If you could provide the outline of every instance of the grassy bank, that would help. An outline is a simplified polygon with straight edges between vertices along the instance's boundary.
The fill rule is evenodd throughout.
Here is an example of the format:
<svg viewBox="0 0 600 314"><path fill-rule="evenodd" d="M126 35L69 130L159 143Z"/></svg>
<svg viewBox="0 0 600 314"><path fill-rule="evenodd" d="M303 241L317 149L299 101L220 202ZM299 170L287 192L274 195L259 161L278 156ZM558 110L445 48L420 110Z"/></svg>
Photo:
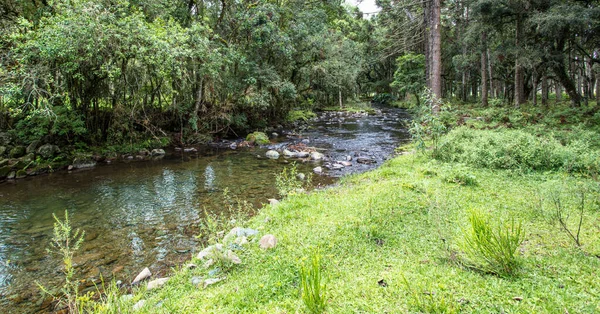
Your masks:
<svg viewBox="0 0 600 314"><path fill-rule="evenodd" d="M302 270L318 252L325 291L325 313L401 313L410 312L439 313L594 313L600 311L600 283L597 278L600 267L600 186L597 181L598 143L578 140L579 134L597 134L596 113L579 116L576 125L564 126L558 113L518 127L514 122L520 115L509 113L508 119L491 112L488 119L472 108L462 107L445 112L448 125L456 129L441 138L437 152L418 153L407 147L408 153L390 160L373 172L343 178L339 186L309 194L292 195L278 205L268 205L243 225L260 231L243 249L234 251L243 262L217 274L202 266L204 261L191 259L199 267L176 269L171 279L160 289L147 290L143 286L127 301L112 296L99 312L131 312L135 303L146 300L137 313L299 313L310 312L301 298ZM510 272L499 272L474 254L468 235L476 234L473 223L475 212L495 235L513 235L516 229L521 231ZM278 240L277 247L266 250L259 248L258 239L264 234L273 234ZM219 242L233 225L222 225L211 230ZM205 287L197 285L199 278L224 278L221 282ZM546 134L535 134L542 127L539 121L545 121ZM488 149L477 148L488 144Z"/></svg>
<svg viewBox="0 0 600 314"><path fill-rule="evenodd" d="M327 283L327 313L367 312L371 313L426 312L450 312L565 313L589 313L599 311L600 283L597 279L600 260L598 194L590 194L585 206L581 237L582 247L578 248L553 219L552 195L560 190L563 203L571 210L577 204L574 189L585 187L591 192L598 183L585 179L570 178L558 173L537 173L525 175L510 171L498 171L461 166L458 174L456 167L414 155L397 157L375 171L345 179L341 186L309 195L292 196L280 205L266 207L247 225L259 230L261 234L273 234L280 240L276 248L264 251L254 242L238 254L244 263L229 269L226 280L204 289L191 284L193 276L208 276L204 268L177 271L172 279L160 290L141 291L122 309L128 309L141 298L147 300L140 313L292 313L305 311L299 292L299 268L317 248L321 251L323 275ZM521 266L516 275L501 277L465 267L459 244L468 225L468 211L474 208L487 212L496 220L516 219L524 224L525 240L518 250ZM465 173L475 178L476 184L464 185L452 179ZM573 226L576 218L572 214L568 223Z"/></svg>

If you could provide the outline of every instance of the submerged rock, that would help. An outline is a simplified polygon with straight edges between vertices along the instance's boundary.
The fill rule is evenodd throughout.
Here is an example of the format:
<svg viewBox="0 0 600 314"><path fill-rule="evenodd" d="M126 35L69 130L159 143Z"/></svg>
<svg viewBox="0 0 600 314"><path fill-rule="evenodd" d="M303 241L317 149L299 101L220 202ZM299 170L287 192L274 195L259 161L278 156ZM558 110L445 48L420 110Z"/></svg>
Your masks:
<svg viewBox="0 0 600 314"><path fill-rule="evenodd" d="M366 164L371 164L376 163L376 161L368 157L359 157L355 160L359 163Z"/></svg>
<svg viewBox="0 0 600 314"><path fill-rule="evenodd" d="M132 285L138 284L141 281L151 276L152 275L149 269L149 268L146 267L138 274L134 280L133 279Z"/></svg>
<svg viewBox="0 0 600 314"><path fill-rule="evenodd" d="M277 240L275 236L271 234L267 234L261 238L259 242L260 248L265 249L274 248L277 244Z"/></svg>
<svg viewBox="0 0 600 314"><path fill-rule="evenodd" d="M267 151L265 155L266 155L267 158L274 159L278 159L280 155L277 151L273 150L268 150L270 151Z"/></svg>

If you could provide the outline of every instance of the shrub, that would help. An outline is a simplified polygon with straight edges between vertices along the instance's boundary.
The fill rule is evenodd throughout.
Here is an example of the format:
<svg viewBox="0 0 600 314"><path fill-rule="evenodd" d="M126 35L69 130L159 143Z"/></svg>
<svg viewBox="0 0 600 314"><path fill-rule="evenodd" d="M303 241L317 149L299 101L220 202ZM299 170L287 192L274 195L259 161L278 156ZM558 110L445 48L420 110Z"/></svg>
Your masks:
<svg viewBox="0 0 600 314"><path fill-rule="evenodd" d="M323 282L323 278L321 272L320 254L316 251L311 257L308 265L303 265L300 272L301 282L301 293L302 299L309 312L314 314L317 313L323 313L326 306L326 286Z"/></svg>
<svg viewBox="0 0 600 314"><path fill-rule="evenodd" d="M589 174L596 174L600 168L600 155L598 151L590 149L589 144L583 141L574 141L567 145L563 146L554 138L546 136L538 137L519 130L503 130L499 131L483 130L474 130L463 127L459 127L448 133L441 141L437 151L436 157L441 160L449 162L458 162L480 167L503 169L554 170L564 170L570 172L579 172Z"/></svg>
<svg viewBox="0 0 600 314"><path fill-rule="evenodd" d="M472 267L483 271L499 275L510 275L515 273L519 266L519 262L516 254L518 248L523 241L523 232L521 224L512 220L510 224L506 225L503 224L493 225L489 216L477 210L472 210L469 215L470 228L464 231L464 240L461 246L467 257L467 264Z"/></svg>
<svg viewBox="0 0 600 314"><path fill-rule="evenodd" d="M307 122L307 121L316 117L316 114L310 110L293 110L288 113L287 117L287 121L290 122L300 121Z"/></svg>

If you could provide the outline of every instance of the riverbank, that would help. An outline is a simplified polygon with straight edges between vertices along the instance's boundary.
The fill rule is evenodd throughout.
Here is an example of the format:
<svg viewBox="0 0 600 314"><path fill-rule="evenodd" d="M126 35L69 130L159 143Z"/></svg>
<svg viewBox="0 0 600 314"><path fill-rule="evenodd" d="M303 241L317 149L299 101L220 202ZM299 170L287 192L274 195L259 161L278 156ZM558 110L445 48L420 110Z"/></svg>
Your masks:
<svg viewBox="0 0 600 314"><path fill-rule="evenodd" d="M258 230L259 234L240 250L235 251L242 262L224 273L210 275L212 268L204 269L202 260L192 259L198 268L177 270L162 288L148 291L143 286L121 309L130 309L141 300L146 300L139 313L156 313L161 311L172 313L276 313L305 311L299 291L301 266L317 249L321 255L323 277L326 283L327 313L342 313L359 311L372 313L395 312L476 312L487 308L491 311L548 313L559 312L583 313L600 310L596 301L600 288L596 279L600 260L599 220L596 194L590 194L585 206L581 233L582 245L579 249L564 231L552 221L553 206L550 195L558 189L566 207L577 203L574 194L569 193L578 186L597 187L597 182L588 179L567 177L560 173L523 173L482 169L441 163L413 153L395 158L374 171L344 179L341 186L307 195L291 196L281 203L264 207L246 226ZM468 225L468 214L470 209L479 209L489 214L496 221L518 220L522 223L525 239L518 251L521 267L516 274L504 277L477 271L465 266L459 244ZM261 249L256 241L266 233L277 237L277 246L271 249ZM227 279L205 288L196 281L210 277ZM461 184L460 175L474 178L471 184Z"/></svg>

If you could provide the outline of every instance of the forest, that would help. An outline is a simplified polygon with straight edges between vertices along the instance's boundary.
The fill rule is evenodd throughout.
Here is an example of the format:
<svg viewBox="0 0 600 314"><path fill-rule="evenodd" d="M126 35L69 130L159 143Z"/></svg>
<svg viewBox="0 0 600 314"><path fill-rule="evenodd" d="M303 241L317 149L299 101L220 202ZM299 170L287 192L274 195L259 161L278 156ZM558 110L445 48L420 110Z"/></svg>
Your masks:
<svg viewBox="0 0 600 314"><path fill-rule="evenodd" d="M6 0L0 6L0 125L6 142L25 146L35 141L79 148L108 145L122 151L157 146L198 144L219 137L234 137L284 122L292 110L313 110L371 100L382 104L418 96L426 85L440 98L460 102L478 102L482 105L519 106L527 101L548 107L551 92L557 102L568 99L573 107L599 98L600 12L597 1L477 0L447 1L376 1L382 12L367 18L358 9L339 0L305 1L180 1L150 0L88 1Z"/></svg>

